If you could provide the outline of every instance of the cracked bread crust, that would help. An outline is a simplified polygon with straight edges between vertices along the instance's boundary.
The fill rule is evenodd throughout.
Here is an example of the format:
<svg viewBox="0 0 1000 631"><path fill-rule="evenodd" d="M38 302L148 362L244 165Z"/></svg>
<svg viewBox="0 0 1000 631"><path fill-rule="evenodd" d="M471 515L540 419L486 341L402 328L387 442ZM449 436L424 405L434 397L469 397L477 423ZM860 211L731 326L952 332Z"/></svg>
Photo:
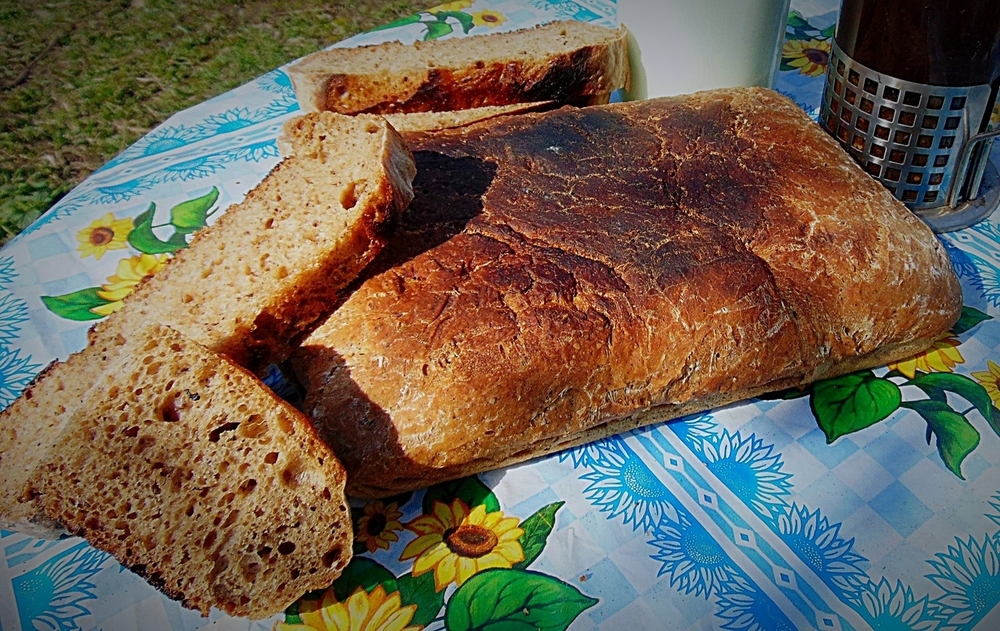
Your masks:
<svg viewBox="0 0 1000 631"><path fill-rule="evenodd" d="M365 273L363 284L303 342L292 363L307 392L304 410L347 467L349 495L385 495L509 464L644 424L902 358L923 349L957 320L961 307L961 288L944 250L931 231L868 176L790 100L762 89L731 89L666 99L501 118L467 127L406 137L419 165L415 197L393 241Z"/></svg>

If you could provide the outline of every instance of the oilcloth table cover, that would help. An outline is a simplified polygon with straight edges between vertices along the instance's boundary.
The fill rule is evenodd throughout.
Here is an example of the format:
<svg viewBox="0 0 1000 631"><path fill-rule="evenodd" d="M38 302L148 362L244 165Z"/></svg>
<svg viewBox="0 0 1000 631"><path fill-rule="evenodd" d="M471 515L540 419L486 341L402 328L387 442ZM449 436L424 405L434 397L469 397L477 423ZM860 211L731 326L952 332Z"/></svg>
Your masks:
<svg viewBox="0 0 1000 631"><path fill-rule="evenodd" d="M45 542L16 533L0 532L0 629L13 630L236 629L611 629L1000 629L1000 426L1000 259L1000 223L994 219L942 238L964 285L966 309L960 322L929 351L911 360L611 438L523 465L353 508L356 558L334 586L301 599L283 615L255 622L186 611L77 537ZM180 206L204 223L248 192L280 160L274 137L298 108L287 74L281 69L170 118L81 184L0 252L0 404L8 405L44 365L83 347L89 323L113 310L138 280L162 266L172 210ZM348 46L399 38L407 41L509 30L563 17L616 25L615 4L608 0L458 0L338 44ZM788 24L776 86L816 117L838 0L796 0ZM463 546L437 545L464 532L470 535Z"/></svg>

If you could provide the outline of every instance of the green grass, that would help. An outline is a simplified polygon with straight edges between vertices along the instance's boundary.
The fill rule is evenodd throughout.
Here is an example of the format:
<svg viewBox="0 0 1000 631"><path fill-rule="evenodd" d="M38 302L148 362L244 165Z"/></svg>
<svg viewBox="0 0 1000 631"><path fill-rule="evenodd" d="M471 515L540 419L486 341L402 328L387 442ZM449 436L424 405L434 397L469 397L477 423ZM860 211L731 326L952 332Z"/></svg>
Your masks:
<svg viewBox="0 0 1000 631"><path fill-rule="evenodd" d="M171 114L238 86L286 62L367 29L438 4L432 0L334 0L264 0L237 2L140 0L110 2L98 0L66 0L59 2L7 0L0 4L0 156L0 244L23 229L83 179Z"/></svg>

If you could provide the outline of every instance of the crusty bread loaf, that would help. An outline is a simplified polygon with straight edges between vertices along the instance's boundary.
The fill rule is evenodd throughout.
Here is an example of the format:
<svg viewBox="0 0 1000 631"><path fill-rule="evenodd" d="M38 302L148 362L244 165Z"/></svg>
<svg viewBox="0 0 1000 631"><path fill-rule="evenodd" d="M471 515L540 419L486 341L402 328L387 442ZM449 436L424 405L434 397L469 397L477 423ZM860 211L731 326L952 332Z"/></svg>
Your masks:
<svg viewBox="0 0 1000 631"><path fill-rule="evenodd" d="M260 618L278 613L308 590L329 586L351 559L352 532L349 512L343 496L344 470L304 417L244 369L165 327L156 326L134 332L105 372L84 395L32 487L49 515L149 580L168 595L206 614L213 605L233 615Z"/></svg>
<svg viewBox="0 0 1000 631"><path fill-rule="evenodd" d="M363 275L365 281L304 342L291 361L306 390L304 410L346 465L349 495L385 495L516 462L644 424L901 358L922 350L955 322L961 310L961 289L944 250L929 229L869 176L790 100L763 89L732 89L673 98L506 117L449 130L406 137L417 161L416 195L391 242Z"/></svg>
<svg viewBox="0 0 1000 631"><path fill-rule="evenodd" d="M615 30L576 21L565 21L513 32L406 44L391 42L378 45L325 50L309 55L287 69L303 112L326 110L347 114L364 113L393 113L461 110L476 107L551 100L566 103L588 104L626 86L629 72L624 27Z"/></svg>
<svg viewBox="0 0 1000 631"><path fill-rule="evenodd" d="M350 117L322 112L287 122L283 141L291 152L242 202L233 206L213 225L197 233L191 244L125 300L124 306L92 329L88 346L65 361L51 364L0 417L0 528L14 529L40 536L57 535L34 502L24 500L25 485L65 425L69 415L133 329L152 323L164 324L255 371L284 357L296 337L310 326L385 243L387 230L412 197L413 160L397 132L379 116Z"/></svg>

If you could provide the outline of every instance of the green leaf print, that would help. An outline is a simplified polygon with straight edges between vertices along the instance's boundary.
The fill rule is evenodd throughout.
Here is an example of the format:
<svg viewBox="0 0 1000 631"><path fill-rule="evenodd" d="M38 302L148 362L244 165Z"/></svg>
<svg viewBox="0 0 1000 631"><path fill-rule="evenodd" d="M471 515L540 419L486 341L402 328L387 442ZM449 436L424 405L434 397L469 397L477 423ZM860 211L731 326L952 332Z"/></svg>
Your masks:
<svg viewBox="0 0 1000 631"><path fill-rule="evenodd" d="M919 373L908 383L924 390L931 398L940 401L940 397L932 394L934 390L951 392L960 396L973 404L983 417L989 421L993 415L993 405L988 393L982 385L964 375L942 372L933 373Z"/></svg>
<svg viewBox="0 0 1000 631"><path fill-rule="evenodd" d="M522 569L528 567L542 552L555 523L555 514L566 502L560 501L543 507L522 522L520 527L525 531L519 540L525 555L524 560L514 565L514 569Z"/></svg>
<svg viewBox="0 0 1000 631"><path fill-rule="evenodd" d="M397 20L374 28L367 32L376 32L400 27L419 22L422 17L418 14L413 14Z"/></svg>
<svg viewBox="0 0 1000 631"><path fill-rule="evenodd" d="M573 586L548 575L521 570L491 569L477 574L464 583L449 600L444 617L445 628L451 631L522 631L563 631L585 610L595 605L599 601L581 593Z"/></svg>
<svg viewBox="0 0 1000 631"><path fill-rule="evenodd" d="M450 506L455 498L460 499L471 509L480 504L485 505L487 514L500 510L500 504L494 493L475 476L471 476L462 479L441 483L433 486L428 489L423 499L422 508L424 513L430 515L434 513L433 509L435 501L440 501Z"/></svg>
<svg viewBox="0 0 1000 631"><path fill-rule="evenodd" d="M354 557L337 580L332 585L336 597L340 602L344 602L356 591L359 586L370 592L377 586L381 584L388 595L399 590L395 576L391 572L375 561L364 557Z"/></svg>
<svg viewBox="0 0 1000 631"><path fill-rule="evenodd" d="M434 571L429 571L415 578L410 572L397 578L401 601L403 605L417 605L411 624L426 626L436 618L444 604L445 591L438 592L435 590Z"/></svg>
<svg viewBox="0 0 1000 631"><path fill-rule="evenodd" d="M208 194L181 203L173 207L170 212L171 218L170 224L181 234L190 234L206 226L210 211L215 204L219 197L219 191L214 185Z"/></svg>
<svg viewBox="0 0 1000 631"><path fill-rule="evenodd" d="M965 479L961 472L961 463L980 443L980 434L964 416L955 411L945 403L929 400L904 402L902 406L914 410L924 418L937 438L937 449L946 467L961 479Z"/></svg>
<svg viewBox="0 0 1000 631"><path fill-rule="evenodd" d="M810 402L820 428L824 431L828 444L843 436L864 429L886 418L899 407L902 399L899 387L891 381L877 377L870 371L863 371L821 381L814 384Z"/></svg>
<svg viewBox="0 0 1000 631"><path fill-rule="evenodd" d="M424 37L424 41L428 41L439 38L452 33L454 29L450 23L443 21L435 21L433 22L423 22L427 27L427 31Z"/></svg>
<svg viewBox="0 0 1000 631"><path fill-rule="evenodd" d="M960 318L952 328L953 332L960 335L970 330L980 323L993 318L987 314L972 307L963 306L962 312Z"/></svg>
<svg viewBox="0 0 1000 631"><path fill-rule="evenodd" d="M464 12L450 11L444 11L435 14L439 21L443 21L449 18L453 18L461 24L464 33L468 33L474 26L474 24L472 16Z"/></svg>
<svg viewBox="0 0 1000 631"><path fill-rule="evenodd" d="M130 245L140 252L147 254L162 254L167 253L171 254L186 247L187 243L183 234L176 232L164 242L152 232L152 222L156 209L155 203L150 203L149 207L133 220L133 227L127 238Z"/></svg>
<svg viewBox="0 0 1000 631"><path fill-rule="evenodd" d="M89 287L84 289L58 296L41 296L42 303L53 313L63 318L75 321L87 321L100 319L105 316L92 312L94 308L111 303L97 294L99 287Z"/></svg>

